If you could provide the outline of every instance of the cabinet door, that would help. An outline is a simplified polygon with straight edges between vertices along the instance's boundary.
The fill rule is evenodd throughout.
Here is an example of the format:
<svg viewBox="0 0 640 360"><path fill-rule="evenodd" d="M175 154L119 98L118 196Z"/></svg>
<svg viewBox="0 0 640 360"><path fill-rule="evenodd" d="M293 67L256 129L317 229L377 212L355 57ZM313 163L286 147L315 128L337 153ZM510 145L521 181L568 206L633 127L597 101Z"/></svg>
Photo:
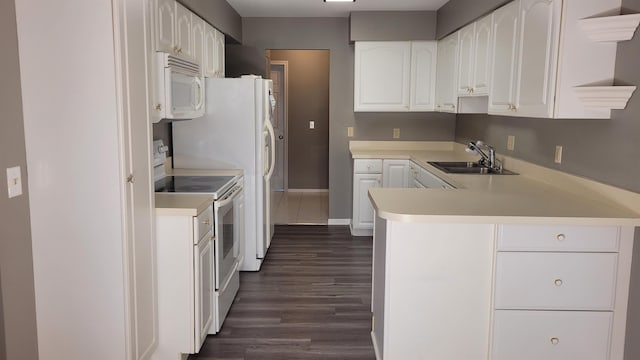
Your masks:
<svg viewBox="0 0 640 360"><path fill-rule="evenodd" d="M405 188L409 187L409 160L383 160L383 187L388 188Z"/></svg>
<svg viewBox="0 0 640 360"><path fill-rule="evenodd" d="M519 46L518 26L519 20L518 14L520 1L516 0L500 8L494 12L492 49L491 84L489 99L488 112L491 114L512 114L515 100L515 84Z"/></svg>
<svg viewBox="0 0 640 360"><path fill-rule="evenodd" d="M492 355L491 360L568 360L598 360L609 359L610 335L610 330L612 323L612 312L550 311L496 311L494 317L494 325Z"/></svg>
<svg viewBox="0 0 640 360"><path fill-rule="evenodd" d="M175 23L176 17L174 1L172 0L155 0L154 3L155 7L154 11L155 17L155 51L173 53L175 44Z"/></svg>
<svg viewBox="0 0 640 360"><path fill-rule="evenodd" d="M195 352L198 352L208 333L213 320L213 295L214 290L213 285L213 252L211 243L212 231L194 247L195 273L194 281L195 297Z"/></svg>
<svg viewBox="0 0 640 360"><path fill-rule="evenodd" d="M206 77L215 77L216 75L216 34L216 30L212 26L205 22L204 47L204 60L202 64L203 70L203 75Z"/></svg>
<svg viewBox="0 0 640 360"><path fill-rule="evenodd" d="M204 74L205 54L205 42L205 24L204 20L198 17L194 14L192 14L192 29L193 51L193 56L195 60L200 65L201 74Z"/></svg>
<svg viewBox="0 0 640 360"><path fill-rule="evenodd" d="M475 51L475 30L476 24L474 22L460 30L459 39L459 60L458 69L457 94L460 96L466 96L473 95L473 82Z"/></svg>
<svg viewBox="0 0 640 360"><path fill-rule="evenodd" d="M489 86L491 71L491 48L492 32L493 14L491 14L476 22L474 40L475 49L474 54L474 67L472 87L474 95L488 95L489 91Z"/></svg>
<svg viewBox="0 0 640 360"><path fill-rule="evenodd" d="M436 72L437 50L437 42L433 41L415 41L411 43L411 72L410 111L433 111L435 108L435 90Z"/></svg>
<svg viewBox="0 0 640 360"><path fill-rule="evenodd" d="M215 31L215 54L214 58L215 60L214 64L215 68L215 76L221 78L225 78L225 38L224 34L219 31L214 29Z"/></svg>
<svg viewBox="0 0 640 360"><path fill-rule="evenodd" d="M192 26L191 12L183 6L176 2L175 7L176 18L175 45L177 55L194 61L192 33L191 35Z"/></svg>
<svg viewBox="0 0 640 360"><path fill-rule="evenodd" d="M457 105L458 101L457 92L457 71L459 31L439 41L438 40L437 53L436 95L436 111L457 113Z"/></svg>
<svg viewBox="0 0 640 360"><path fill-rule="evenodd" d="M354 111L409 111L411 42L356 42L355 51L354 98Z"/></svg>
<svg viewBox="0 0 640 360"><path fill-rule="evenodd" d="M371 188L376 188L381 186L382 178L382 174L354 174L354 189L353 193L354 197L353 202L353 227L357 229L370 229L373 227L374 215L373 209L368 196L368 190Z"/></svg>
<svg viewBox="0 0 640 360"><path fill-rule="evenodd" d="M520 44L519 72L517 77L516 88L517 99L515 105L515 111L517 116L538 117L553 117L557 55L561 6L561 0L521 0L519 32Z"/></svg>

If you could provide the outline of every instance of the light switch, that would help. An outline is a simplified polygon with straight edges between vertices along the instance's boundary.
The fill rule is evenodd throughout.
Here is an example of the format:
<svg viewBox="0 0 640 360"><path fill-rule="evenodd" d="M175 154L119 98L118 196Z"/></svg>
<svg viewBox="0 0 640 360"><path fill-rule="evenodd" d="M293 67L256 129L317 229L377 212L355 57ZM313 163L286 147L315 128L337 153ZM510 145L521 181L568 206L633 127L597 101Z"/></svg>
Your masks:
<svg viewBox="0 0 640 360"><path fill-rule="evenodd" d="M310 129L314 129L315 127L315 121L310 121L309 123L309 127Z"/></svg>
<svg viewBox="0 0 640 360"><path fill-rule="evenodd" d="M354 127L348 127L347 130L347 136L349 137L353 137L354 135Z"/></svg>
<svg viewBox="0 0 640 360"><path fill-rule="evenodd" d="M563 148L561 145L557 145L556 148L555 153L554 162L560 164L562 161L562 156Z"/></svg>
<svg viewBox="0 0 640 360"><path fill-rule="evenodd" d="M7 168L6 172L7 172L8 195L9 199L17 196L22 195L21 167L17 166L18 167Z"/></svg>
<svg viewBox="0 0 640 360"><path fill-rule="evenodd" d="M513 135L508 135L507 144L507 150L514 151L515 145L515 136Z"/></svg>
<svg viewBox="0 0 640 360"><path fill-rule="evenodd" d="M393 138L395 139L399 139L400 137L400 128L394 128L393 131Z"/></svg>

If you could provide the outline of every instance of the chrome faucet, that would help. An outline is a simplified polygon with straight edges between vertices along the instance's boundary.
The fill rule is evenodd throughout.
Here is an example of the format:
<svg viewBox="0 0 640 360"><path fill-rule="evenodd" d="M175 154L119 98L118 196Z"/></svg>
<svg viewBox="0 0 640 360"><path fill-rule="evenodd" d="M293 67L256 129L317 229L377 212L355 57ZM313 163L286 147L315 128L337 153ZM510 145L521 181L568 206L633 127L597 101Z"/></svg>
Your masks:
<svg viewBox="0 0 640 360"><path fill-rule="evenodd" d="M466 152L472 154L479 155L481 158L478 163L485 166L497 171L502 171L502 164L496 159L495 154L495 149L491 146L483 143L483 142L479 140L475 142L469 142ZM488 155L481 149L483 148L488 151Z"/></svg>

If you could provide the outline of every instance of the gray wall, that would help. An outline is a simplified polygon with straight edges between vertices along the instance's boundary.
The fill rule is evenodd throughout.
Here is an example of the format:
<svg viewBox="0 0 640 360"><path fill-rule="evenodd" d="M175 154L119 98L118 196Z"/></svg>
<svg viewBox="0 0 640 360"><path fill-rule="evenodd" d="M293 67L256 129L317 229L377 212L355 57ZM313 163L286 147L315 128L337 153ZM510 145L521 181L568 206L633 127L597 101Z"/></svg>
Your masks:
<svg viewBox="0 0 640 360"><path fill-rule="evenodd" d="M289 77L288 86L288 185L290 189L328 189L329 171L329 50L271 50L271 61L282 60L288 61L288 73ZM314 129L308 128L311 120L315 121Z"/></svg>
<svg viewBox="0 0 640 360"><path fill-rule="evenodd" d="M496 9L511 0L450 0L437 11L437 21L436 38L440 39L449 34L480 17Z"/></svg>
<svg viewBox="0 0 640 360"><path fill-rule="evenodd" d="M234 8L229 5L226 0L180 0L178 1L219 30L227 35L226 41L233 43L242 43L242 21L240 15L236 12Z"/></svg>
<svg viewBox="0 0 640 360"><path fill-rule="evenodd" d="M354 47L349 42L349 18L243 18L243 40L245 45L255 46L261 49L330 49L329 139L329 219L351 219L352 187L352 163L348 147L349 140L392 140L392 132L388 130L400 124L411 126L412 140L452 140L454 136L453 131L454 116L431 113L412 114L406 113L392 113L373 115L376 119L370 122L366 114L362 120L355 117L353 110L353 83ZM355 127L355 138L347 138L347 127ZM407 140L410 133L401 128L401 140ZM450 122L443 127L443 118L448 118ZM442 138L435 138L434 134L442 135Z"/></svg>
<svg viewBox="0 0 640 360"><path fill-rule="evenodd" d="M350 41L397 41L420 40L434 40L436 33L436 11L415 11L411 12L403 11L363 11L359 12L352 12L350 16Z"/></svg>
<svg viewBox="0 0 640 360"><path fill-rule="evenodd" d="M31 241L28 188L27 184L26 159L17 38L14 0L0 2L0 46L4 54L0 59L2 74L0 85L0 109L2 109L2 129L0 133L0 212L0 294L0 324L3 328L0 332L0 359L22 359L29 360L38 359L35 307L34 279ZM22 171L23 195L9 199L7 195L7 184L4 168L20 166ZM2 350L2 343L7 350Z"/></svg>

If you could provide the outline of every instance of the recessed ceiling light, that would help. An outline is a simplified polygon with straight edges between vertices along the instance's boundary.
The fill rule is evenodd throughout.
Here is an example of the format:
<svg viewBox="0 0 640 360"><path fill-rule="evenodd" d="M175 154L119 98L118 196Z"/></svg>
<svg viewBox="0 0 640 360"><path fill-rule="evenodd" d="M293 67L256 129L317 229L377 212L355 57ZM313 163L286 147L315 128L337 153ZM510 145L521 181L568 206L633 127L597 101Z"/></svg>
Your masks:
<svg viewBox="0 0 640 360"><path fill-rule="evenodd" d="M322 0L325 2L354 2L357 0Z"/></svg>

